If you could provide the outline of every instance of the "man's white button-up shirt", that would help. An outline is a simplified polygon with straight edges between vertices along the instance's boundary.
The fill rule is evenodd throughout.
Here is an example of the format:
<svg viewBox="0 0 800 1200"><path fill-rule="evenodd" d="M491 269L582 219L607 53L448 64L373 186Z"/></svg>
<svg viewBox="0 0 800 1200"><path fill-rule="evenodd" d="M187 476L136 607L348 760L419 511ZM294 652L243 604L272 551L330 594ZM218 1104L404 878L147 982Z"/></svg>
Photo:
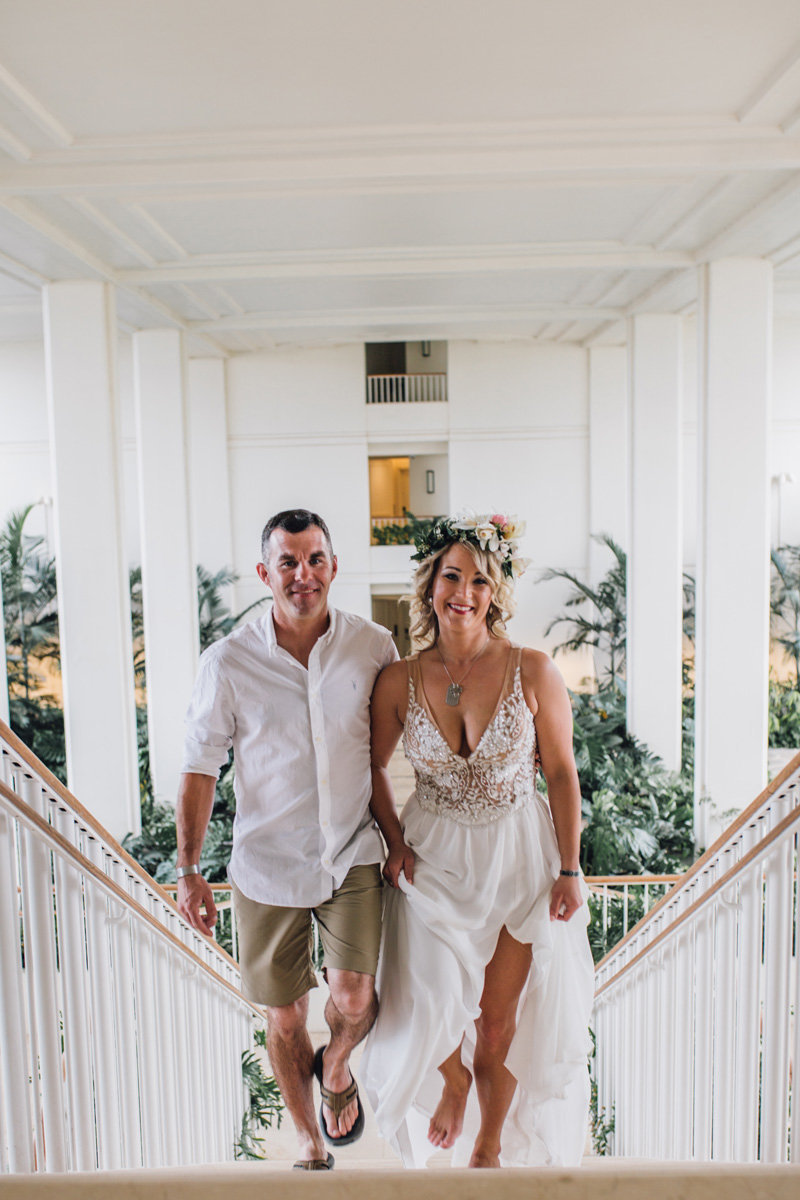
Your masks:
<svg viewBox="0 0 800 1200"><path fill-rule="evenodd" d="M312 648L307 669L277 643L271 612L212 645L201 657L199 673L187 715L183 771L217 776L234 748L236 811L229 876L246 896L261 903L310 908L330 898L352 866L382 861L383 847L368 808L371 795L369 701L378 672L399 656L388 630L354 615L330 609L330 626Z"/></svg>

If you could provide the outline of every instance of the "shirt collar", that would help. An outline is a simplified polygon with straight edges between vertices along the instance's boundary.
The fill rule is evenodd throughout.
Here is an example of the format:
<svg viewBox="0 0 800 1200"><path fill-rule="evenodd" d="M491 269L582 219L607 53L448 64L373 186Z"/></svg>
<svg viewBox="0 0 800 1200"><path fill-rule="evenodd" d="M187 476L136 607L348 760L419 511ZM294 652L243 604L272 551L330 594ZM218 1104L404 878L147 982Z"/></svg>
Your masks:
<svg viewBox="0 0 800 1200"><path fill-rule="evenodd" d="M262 629L265 637L268 654L272 655L279 648L276 637L273 616L273 606L261 619ZM337 610L329 605L328 611L329 615L329 627L318 640L316 644L320 646L326 644L333 639L336 630L338 618Z"/></svg>

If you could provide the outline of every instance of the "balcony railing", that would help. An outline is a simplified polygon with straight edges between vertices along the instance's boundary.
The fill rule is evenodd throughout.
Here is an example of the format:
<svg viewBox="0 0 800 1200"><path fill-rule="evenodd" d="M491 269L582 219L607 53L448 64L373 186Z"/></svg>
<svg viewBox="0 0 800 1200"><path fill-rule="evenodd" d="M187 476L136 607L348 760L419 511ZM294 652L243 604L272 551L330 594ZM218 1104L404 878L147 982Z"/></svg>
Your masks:
<svg viewBox="0 0 800 1200"><path fill-rule="evenodd" d="M447 401L447 373L429 373L427 374L401 374L371 375L367 377L367 404L426 403Z"/></svg>
<svg viewBox="0 0 800 1200"><path fill-rule="evenodd" d="M594 1027L598 1046L594 1067L600 1111L615 1117L611 1153L639 1158L800 1164L800 1021L797 1009L800 993L797 853L800 834L800 759L798 755L650 913L598 964Z"/></svg>
<svg viewBox="0 0 800 1200"><path fill-rule="evenodd" d="M0 721L0 1171L17 1173L171 1166L232 1160L247 1099L241 1072L242 1052L251 1049L254 1023L263 1026L263 1014L240 995L238 967L222 948L188 927L167 895Z"/></svg>

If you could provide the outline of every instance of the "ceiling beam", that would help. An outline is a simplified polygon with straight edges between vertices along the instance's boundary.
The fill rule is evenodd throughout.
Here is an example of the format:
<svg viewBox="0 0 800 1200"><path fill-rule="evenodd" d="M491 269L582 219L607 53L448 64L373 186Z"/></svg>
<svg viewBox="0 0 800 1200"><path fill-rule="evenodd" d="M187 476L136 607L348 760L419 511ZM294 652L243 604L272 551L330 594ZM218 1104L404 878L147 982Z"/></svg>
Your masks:
<svg viewBox="0 0 800 1200"><path fill-rule="evenodd" d="M190 327L196 331L219 334L229 330L255 331L260 330L279 330L321 327L364 328L413 325L432 328L444 324L465 324L503 322L527 322L619 319L623 310L575 307L564 305L533 304L528 306L424 307L396 308L374 307L359 309L308 310L246 313L222 317L213 321L190 322Z"/></svg>
<svg viewBox="0 0 800 1200"><path fill-rule="evenodd" d="M269 142L239 155L224 138L201 155L188 142L171 144L169 160L150 152L150 144L137 141L124 156L118 146L87 147L83 143L62 152L36 153L30 163L11 164L0 169L0 195L112 192L135 200L140 192L218 190L257 187L268 194L345 188L348 192L390 191L407 188L495 186L527 181L544 181L554 175L592 183L597 175L627 183L631 175L800 169L800 137L785 135L778 126L747 126L733 120L633 124L622 121L585 125L556 137L555 131L513 139L486 136L469 141L464 135L438 136L422 128L415 146L388 135L378 146L352 138L342 146L330 130L319 145L298 140L277 150Z"/></svg>
<svg viewBox="0 0 800 1200"><path fill-rule="evenodd" d="M73 137L63 124L0 63L0 93L28 120L47 136L55 145L66 148L72 145Z"/></svg>
<svg viewBox="0 0 800 1200"><path fill-rule="evenodd" d="M151 268L131 268L117 271L118 279L132 285L203 282L209 283L252 280L429 276L451 276L499 272L585 270L651 270L693 266L693 255L682 251L660 251L647 247L605 246L599 249L577 244L572 248L514 245L509 246L411 247L402 250L365 248L342 251L315 251L269 255L234 256L232 261L220 255L211 261L192 258L185 262L164 264Z"/></svg>

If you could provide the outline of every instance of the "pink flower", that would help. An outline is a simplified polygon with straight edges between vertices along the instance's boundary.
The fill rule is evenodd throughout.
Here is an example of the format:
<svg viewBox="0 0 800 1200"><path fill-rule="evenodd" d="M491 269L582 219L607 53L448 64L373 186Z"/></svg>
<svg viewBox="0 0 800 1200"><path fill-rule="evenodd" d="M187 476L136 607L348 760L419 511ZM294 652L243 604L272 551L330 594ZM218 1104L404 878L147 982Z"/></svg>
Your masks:
<svg viewBox="0 0 800 1200"><path fill-rule="evenodd" d="M496 513L491 516L490 519L491 522L501 527L505 526L507 519L505 515Z"/></svg>

